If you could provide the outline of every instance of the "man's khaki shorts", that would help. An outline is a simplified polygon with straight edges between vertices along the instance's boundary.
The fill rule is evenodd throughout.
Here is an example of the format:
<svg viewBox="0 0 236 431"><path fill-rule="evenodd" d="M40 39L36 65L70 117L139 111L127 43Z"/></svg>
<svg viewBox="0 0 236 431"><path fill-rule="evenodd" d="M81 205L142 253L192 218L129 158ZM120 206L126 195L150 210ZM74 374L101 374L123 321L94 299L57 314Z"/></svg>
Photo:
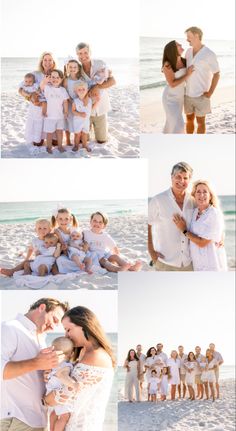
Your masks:
<svg viewBox="0 0 236 431"><path fill-rule="evenodd" d="M93 126L94 130L95 137L96 141L105 142L107 141L108 128L107 123L107 116L105 113L104 115L98 116L91 116L90 119L90 126Z"/></svg>
<svg viewBox="0 0 236 431"><path fill-rule="evenodd" d="M193 269L192 262L190 265L183 267L185 266L179 267L171 266L162 262L161 263L158 259L154 264L154 268L158 271L193 271Z"/></svg>
<svg viewBox="0 0 236 431"><path fill-rule="evenodd" d="M0 420L0 430L3 431L43 431L47 429L43 428L33 428L21 421L16 418L8 418Z"/></svg>
<svg viewBox="0 0 236 431"><path fill-rule="evenodd" d="M207 114L211 113L211 105L210 98L206 97L202 95L203 96L197 97L184 96L184 105L185 115L194 113L197 117L203 117Z"/></svg>
<svg viewBox="0 0 236 431"><path fill-rule="evenodd" d="M220 382L219 381L219 368L215 369L216 383Z"/></svg>
<svg viewBox="0 0 236 431"><path fill-rule="evenodd" d="M195 384L202 384L203 383L201 379L201 374L197 375L195 375Z"/></svg>

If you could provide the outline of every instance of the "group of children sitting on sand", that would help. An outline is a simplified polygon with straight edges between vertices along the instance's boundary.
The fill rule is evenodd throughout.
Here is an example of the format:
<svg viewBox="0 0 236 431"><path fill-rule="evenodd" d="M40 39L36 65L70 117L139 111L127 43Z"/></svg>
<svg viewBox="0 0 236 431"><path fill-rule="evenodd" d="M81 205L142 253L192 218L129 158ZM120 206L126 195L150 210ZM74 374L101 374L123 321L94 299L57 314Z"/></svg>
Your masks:
<svg viewBox="0 0 236 431"><path fill-rule="evenodd" d="M27 100L37 106L42 106L42 118L37 119L40 128L43 120L43 131L46 135L47 148L47 152L52 154L53 141L57 141L58 150L64 153L63 140L63 130L66 134L66 141L67 145L71 145L70 134L74 132L74 143L72 151L77 152L81 143L84 149L90 152L89 141L90 119L93 110L96 109L100 99L100 91L97 86L107 80L109 76L109 72L105 64L101 60L88 83L81 77L81 67L77 60L71 58L65 67L64 73L58 69L53 69L49 75L45 75L39 84L34 73L27 73L19 87L20 93ZM26 143L32 142L32 129L36 127L34 115L33 111L29 109L26 127ZM43 142L34 145L41 146Z"/></svg>
<svg viewBox="0 0 236 431"><path fill-rule="evenodd" d="M67 262L73 261L74 265L73 271L79 270L87 272L89 274L96 272L99 266L105 272L116 272L128 270L133 271L137 271L141 269L141 262L137 261L133 263L121 256L114 240L105 230L108 223L108 219L106 215L99 211L92 214L90 218L90 229L80 230L77 218L66 208L61 208L52 216L51 221L44 219L37 219L35 226L36 235L28 248L25 260L14 268L10 269L1 269L2 275L12 276L16 271L23 270L23 274L27 275L31 274L41 276L45 276L49 274L55 275L59 273L59 264L60 260L68 270L63 270L63 273L71 272L71 267ZM93 268L96 268L94 272Z"/></svg>

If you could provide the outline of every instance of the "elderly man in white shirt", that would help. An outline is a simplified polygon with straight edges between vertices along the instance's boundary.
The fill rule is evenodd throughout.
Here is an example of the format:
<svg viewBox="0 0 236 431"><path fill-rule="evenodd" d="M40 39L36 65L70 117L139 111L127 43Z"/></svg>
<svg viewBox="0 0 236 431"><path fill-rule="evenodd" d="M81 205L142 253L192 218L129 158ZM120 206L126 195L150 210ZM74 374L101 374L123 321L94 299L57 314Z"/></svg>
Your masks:
<svg viewBox="0 0 236 431"><path fill-rule="evenodd" d="M94 128L95 138L98 143L105 143L107 140L108 127L107 122L107 114L111 108L110 106L109 95L107 89L116 84L115 80L113 76L109 76L107 80L102 83L98 83L93 89L93 93L95 88L99 88L100 93L99 97L95 92L94 96L98 97L99 102L96 108L92 113L90 119L90 123ZM78 59L82 66L81 74L83 79L89 84L93 81L93 76L99 71L97 70L100 66L101 62L100 60L91 60L91 53L89 45L86 43L79 43L76 48L76 52Z"/></svg>
<svg viewBox="0 0 236 431"><path fill-rule="evenodd" d="M220 71L218 62L215 53L202 44L203 31L197 27L191 27L186 30L187 40L191 46L186 53L186 63L187 67L194 66L194 71L186 82L186 91L184 103L185 113L187 118L186 131L189 134L194 133L194 121L196 116L197 126L197 133L201 134L206 132L205 119L206 114L211 113L210 99L218 83L220 76Z"/></svg>
<svg viewBox="0 0 236 431"><path fill-rule="evenodd" d="M1 362L1 418L0 423L1 431L43 431L47 424L47 412L42 403L42 398L45 391L45 385L43 379L43 370L47 370L58 366L59 355L63 359L63 352L55 352L52 347L46 348L42 348L45 346L43 334L54 329L61 321L64 314L68 307L67 303L62 303L55 299L51 298L42 298L31 306L29 310L25 315L19 314L14 320L3 322L1 331L2 337Z"/></svg>
<svg viewBox="0 0 236 431"><path fill-rule="evenodd" d="M148 227L148 250L152 260L153 265L157 271L192 271L193 269L190 255L188 239L185 237L184 233L177 229L173 221L174 214L179 214L185 217L185 221L190 219L194 205L193 199L187 191L192 175L193 170L186 162L180 162L173 166L171 174L172 187L152 198L149 204Z"/></svg>
<svg viewBox="0 0 236 431"><path fill-rule="evenodd" d="M220 396L219 381L219 368L223 363L224 362L223 358L221 354L215 350L215 345L214 343L210 343L209 346L209 348L213 355L214 359L216 359L218 363L218 365L216 369L215 368L216 384L217 398L221 397Z"/></svg>

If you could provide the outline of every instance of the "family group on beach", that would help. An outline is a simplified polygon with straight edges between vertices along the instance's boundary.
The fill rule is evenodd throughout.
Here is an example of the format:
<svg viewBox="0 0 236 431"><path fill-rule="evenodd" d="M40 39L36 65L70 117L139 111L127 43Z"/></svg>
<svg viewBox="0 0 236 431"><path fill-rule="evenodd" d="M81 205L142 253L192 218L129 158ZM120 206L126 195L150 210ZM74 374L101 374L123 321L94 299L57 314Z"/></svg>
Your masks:
<svg viewBox="0 0 236 431"><path fill-rule="evenodd" d="M186 52L184 57L182 56L184 51L180 43L175 40L169 42L164 48L162 64L162 72L164 73L167 84L164 90L162 99L166 117L166 122L162 133L185 134L185 126L183 116L183 108L186 115L186 133L190 134L194 133L195 127L195 118L197 125L197 133L202 134L206 132L205 118L211 111L211 97L215 90L220 77L220 71L218 62L215 53L202 43L203 31L197 27L190 27L185 32L190 47Z"/></svg>
<svg viewBox="0 0 236 431"><path fill-rule="evenodd" d="M90 221L90 229L81 230L76 216L67 208L59 207L55 211L50 220L46 219L37 219L35 225L35 230L36 234L28 248L26 256L24 260L13 268L0 268L1 275L11 276L18 271L23 271L21 275L26 275L45 276L51 274L55 275L59 273L64 274L80 271L87 272L88 274L97 273L103 274L107 272L111 272L116 273L120 271L140 271L142 264L140 260L132 262L121 255L115 241L106 231L106 227L108 224L108 217L103 213L98 211L91 214Z"/></svg>
<svg viewBox="0 0 236 431"><path fill-rule="evenodd" d="M91 58L91 51L88 43L79 43L76 48L77 59L71 58L67 60L63 71L58 69L53 54L49 52L44 52L39 59L38 70L27 73L19 87L19 94L29 101L29 107L27 117L25 134L26 144L32 144L36 146L42 146L46 138L47 153L53 154L53 146L57 147L60 152L66 151L63 141L64 131L66 138L66 145L71 146L73 141L72 151L77 152L81 145L86 151L91 152L89 144L89 133L93 127L96 141L100 144L106 143L108 137L107 114L110 109L109 95L107 89L116 84L111 72L102 60L95 60Z"/></svg>
<svg viewBox="0 0 236 431"><path fill-rule="evenodd" d="M218 200L216 195L208 181L200 179L193 183L191 194L187 191L193 174L193 168L186 162L179 162L172 167L171 174L171 187L167 190L153 197L149 203L148 228L148 250L151 257L151 264L156 271L227 271L227 263L226 254L224 246L224 224L223 215L219 206Z"/></svg>
<svg viewBox="0 0 236 431"><path fill-rule="evenodd" d="M68 303L64 303L54 298L41 298L31 305L25 315L19 313L14 320L3 322L1 331L2 337L1 361L2 365L1 399L2 413L0 423L2 431L13 430L32 430L43 431L47 429L48 422L50 422L50 431L61 431L90 430L102 431L106 407L111 389L115 363L112 348L98 319L90 309L80 306L69 309ZM62 323L66 334L55 339L50 347L46 347L45 335Z"/></svg>
<svg viewBox="0 0 236 431"><path fill-rule="evenodd" d="M124 365L127 372L125 383L125 396L129 402L137 401L141 401L144 379L146 375L147 392L148 396L147 400L155 402L157 401L158 394L160 394L160 400L165 401L169 393L172 401L176 400L176 392L178 388L178 397L184 399L188 390L190 400L211 398L213 401L220 396L219 381L219 368L223 363L223 359L221 354L215 350L215 345L210 343L205 355L202 354L200 345L195 347L195 353L191 351L188 354L184 353L184 347L180 345L177 350L172 350L169 358L162 350L164 346L160 342L154 347L149 348L146 355L142 353L142 347L139 343L135 349L129 349Z"/></svg>

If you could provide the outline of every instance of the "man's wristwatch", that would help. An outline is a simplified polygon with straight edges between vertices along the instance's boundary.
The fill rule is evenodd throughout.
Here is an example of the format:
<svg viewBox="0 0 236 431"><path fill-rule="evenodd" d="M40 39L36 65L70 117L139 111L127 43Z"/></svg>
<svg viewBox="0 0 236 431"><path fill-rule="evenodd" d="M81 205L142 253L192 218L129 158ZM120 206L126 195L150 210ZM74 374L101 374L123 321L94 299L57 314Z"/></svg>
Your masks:
<svg viewBox="0 0 236 431"><path fill-rule="evenodd" d="M182 233L186 236L186 234L188 231L186 228Z"/></svg>

